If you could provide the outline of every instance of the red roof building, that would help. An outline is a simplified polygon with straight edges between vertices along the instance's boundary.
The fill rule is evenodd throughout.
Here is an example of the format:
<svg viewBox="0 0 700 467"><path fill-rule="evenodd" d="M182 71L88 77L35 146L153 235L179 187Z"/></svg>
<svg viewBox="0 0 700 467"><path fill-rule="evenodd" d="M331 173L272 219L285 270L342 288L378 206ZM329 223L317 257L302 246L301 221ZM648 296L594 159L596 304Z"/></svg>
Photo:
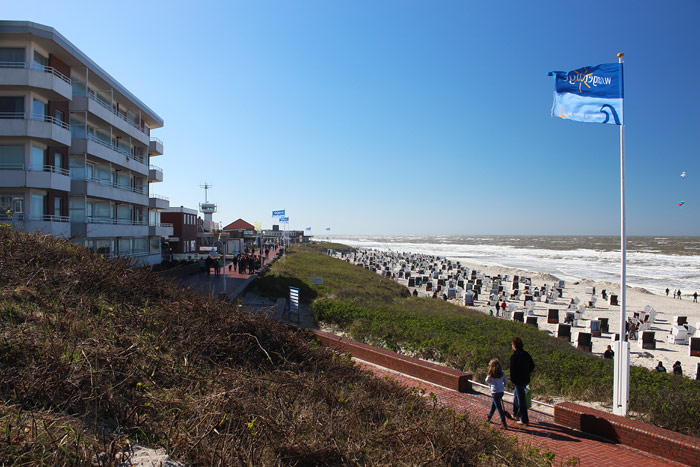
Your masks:
<svg viewBox="0 0 700 467"><path fill-rule="evenodd" d="M251 224L239 218L239 219L231 223L223 228L222 230L227 231L236 231L255 230L255 226Z"/></svg>

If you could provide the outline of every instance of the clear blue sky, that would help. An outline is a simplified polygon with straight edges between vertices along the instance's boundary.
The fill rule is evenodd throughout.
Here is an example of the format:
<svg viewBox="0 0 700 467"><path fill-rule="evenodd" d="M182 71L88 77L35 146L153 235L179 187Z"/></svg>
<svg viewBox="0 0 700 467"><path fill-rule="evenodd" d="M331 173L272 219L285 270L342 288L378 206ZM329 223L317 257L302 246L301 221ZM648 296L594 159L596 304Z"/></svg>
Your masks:
<svg viewBox="0 0 700 467"><path fill-rule="evenodd" d="M3 19L34 21L54 27L161 116L166 126L153 134L164 141L165 154L152 161L164 169L165 182L152 185L152 192L168 196L172 206L196 207L205 195L199 186L206 181L214 186L208 197L220 207L215 219L225 224L240 217L270 228L272 210L286 208L292 230L312 227L315 234L371 234L619 234L619 132L616 126L551 119L553 82L546 72L616 61L617 52L625 52L627 222L629 235L700 235L699 52L700 2L695 0L603 2L348 1L169 1L69 2L0 0Z"/></svg>

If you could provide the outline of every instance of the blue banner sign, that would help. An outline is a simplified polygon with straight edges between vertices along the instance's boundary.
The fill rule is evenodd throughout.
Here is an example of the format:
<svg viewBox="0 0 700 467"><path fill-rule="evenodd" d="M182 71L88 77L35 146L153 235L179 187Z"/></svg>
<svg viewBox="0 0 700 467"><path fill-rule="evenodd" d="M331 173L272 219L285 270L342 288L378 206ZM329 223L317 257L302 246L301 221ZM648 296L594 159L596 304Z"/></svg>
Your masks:
<svg viewBox="0 0 700 467"><path fill-rule="evenodd" d="M272 211L272 216L275 217L281 216L285 216L285 209L281 210Z"/></svg>
<svg viewBox="0 0 700 467"><path fill-rule="evenodd" d="M283 222L285 223L289 222L289 217L279 217L279 222Z"/></svg>

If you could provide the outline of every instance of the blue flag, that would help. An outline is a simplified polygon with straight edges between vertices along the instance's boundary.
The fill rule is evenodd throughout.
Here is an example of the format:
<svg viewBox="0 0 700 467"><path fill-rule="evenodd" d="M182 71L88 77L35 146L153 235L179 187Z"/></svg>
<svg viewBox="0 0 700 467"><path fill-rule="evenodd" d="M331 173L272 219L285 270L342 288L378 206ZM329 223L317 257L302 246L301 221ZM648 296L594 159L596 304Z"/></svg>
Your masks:
<svg viewBox="0 0 700 467"><path fill-rule="evenodd" d="M307 231L311 231L311 227L307 227L306 229Z"/></svg>
<svg viewBox="0 0 700 467"><path fill-rule="evenodd" d="M554 103L552 109L552 116L579 121L620 125L624 124L623 115L623 100L624 96L623 77L623 67L621 63L610 63L589 67L585 67L568 72L556 71L549 72L547 76L555 76L555 82Z"/></svg>
<svg viewBox="0 0 700 467"><path fill-rule="evenodd" d="M327 228L324 230L329 231L331 230L331 228Z"/></svg>

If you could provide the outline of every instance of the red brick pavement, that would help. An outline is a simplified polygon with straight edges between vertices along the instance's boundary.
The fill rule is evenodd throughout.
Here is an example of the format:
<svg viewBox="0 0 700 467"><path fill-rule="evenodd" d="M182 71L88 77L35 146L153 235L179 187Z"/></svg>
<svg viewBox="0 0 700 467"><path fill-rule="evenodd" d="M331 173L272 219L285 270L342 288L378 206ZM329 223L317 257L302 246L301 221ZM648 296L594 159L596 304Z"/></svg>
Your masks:
<svg viewBox="0 0 700 467"><path fill-rule="evenodd" d="M622 445L594 438L580 432L555 424L551 415L531 410L529 412L530 424L528 428L509 422L507 433L517 437L519 443L555 453L554 466L571 459L577 459L581 466L611 467L626 466L644 467L681 466L681 464ZM439 406L452 408L461 413L468 413L480 421L484 420L490 408L491 400L489 395L477 393L461 393L362 361L356 360L360 366L372 371L377 376L386 376L396 380L405 386L424 388L427 396L431 393L436 395ZM499 422L491 425L495 429L499 429L500 423L496 412L493 420Z"/></svg>

